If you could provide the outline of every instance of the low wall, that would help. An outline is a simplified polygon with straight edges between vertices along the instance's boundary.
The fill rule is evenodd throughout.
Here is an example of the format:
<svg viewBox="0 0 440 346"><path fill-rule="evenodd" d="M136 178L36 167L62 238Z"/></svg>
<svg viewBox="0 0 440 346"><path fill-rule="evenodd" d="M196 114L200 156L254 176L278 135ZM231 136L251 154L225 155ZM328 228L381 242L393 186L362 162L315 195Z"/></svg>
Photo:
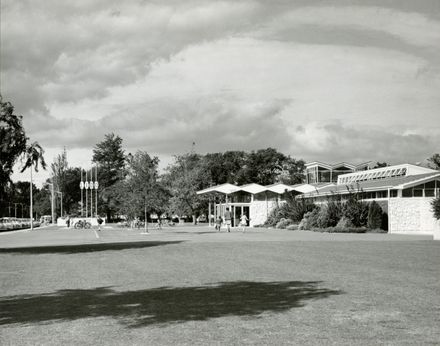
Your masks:
<svg viewBox="0 0 440 346"><path fill-rule="evenodd" d="M389 225L389 233L403 233L426 234L433 234L436 227L436 221L433 215L431 203L434 198L390 198L388 207Z"/></svg>
<svg viewBox="0 0 440 346"><path fill-rule="evenodd" d="M70 227L73 227L76 222L80 220L86 220L91 223L92 226L96 226L98 225L97 218L93 218L87 217L89 218L74 217L76 218L70 218ZM68 219L62 218L58 218L57 221L57 225L60 226L67 226L66 221ZM102 225L105 225L106 221L105 218L102 218L103 222Z"/></svg>

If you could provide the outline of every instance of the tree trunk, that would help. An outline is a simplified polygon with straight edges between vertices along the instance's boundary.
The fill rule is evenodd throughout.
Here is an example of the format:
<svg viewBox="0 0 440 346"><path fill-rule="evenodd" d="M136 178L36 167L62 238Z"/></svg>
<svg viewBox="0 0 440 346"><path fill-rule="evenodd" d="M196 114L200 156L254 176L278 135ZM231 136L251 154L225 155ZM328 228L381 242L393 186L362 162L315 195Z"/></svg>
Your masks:
<svg viewBox="0 0 440 346"><path fill-rule="evenodd" d="M192 215L193 221L193 225L196 225L197 223L196 215Z"/></svg>

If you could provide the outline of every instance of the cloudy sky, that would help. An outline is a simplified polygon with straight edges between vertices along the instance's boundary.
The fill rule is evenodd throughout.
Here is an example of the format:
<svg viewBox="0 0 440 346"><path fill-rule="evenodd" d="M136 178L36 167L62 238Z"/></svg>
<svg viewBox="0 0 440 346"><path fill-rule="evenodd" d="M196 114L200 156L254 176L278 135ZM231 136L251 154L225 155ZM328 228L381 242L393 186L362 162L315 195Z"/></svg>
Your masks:
<svg viewBox="0 0 440 346"><path fill-rule="evenodd" d="M70 165L89 166L93 147L106 133L113 132L121 136L127 152L142 149L160 157L164 166L173 155L188 152L193 141L199 153L233 150L252 150L270 146L296 158L329 162L347 161L357 163L369 160L397 163L422 161L440 150L440 1L387 0L331 1L294 0L252 1L139 1L82 0L72 1L48 0L1 0L1 92L4 98L13 103L18 114L22 114L27 135L45 148L48 163L66 146ZM15 179L27 179L16 174Z"/></svg>

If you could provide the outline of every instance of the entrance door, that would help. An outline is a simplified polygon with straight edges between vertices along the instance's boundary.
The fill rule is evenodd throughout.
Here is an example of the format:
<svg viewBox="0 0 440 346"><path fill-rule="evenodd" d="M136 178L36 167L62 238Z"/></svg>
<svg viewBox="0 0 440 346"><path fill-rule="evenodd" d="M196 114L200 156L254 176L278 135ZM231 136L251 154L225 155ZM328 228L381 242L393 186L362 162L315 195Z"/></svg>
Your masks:
<svg viewBox="0 0 440 346"><path fill-rule="evenodd" d="M248 206L242 206L238 205L233 207L233 218L232 225L233 227L238 226L240 222L240 218L242 214L246 215L248 220L247 222L247 226L249 226L250 207Z"/></svg>
<svg viewBox="0 0 440 346"><path fill-rule="evenodd" d="M249 222L250 218L250 207L248 206L243 206L243 210L242 214L246 215L247 217L247 226L249 226L250 220Z"/></svg>

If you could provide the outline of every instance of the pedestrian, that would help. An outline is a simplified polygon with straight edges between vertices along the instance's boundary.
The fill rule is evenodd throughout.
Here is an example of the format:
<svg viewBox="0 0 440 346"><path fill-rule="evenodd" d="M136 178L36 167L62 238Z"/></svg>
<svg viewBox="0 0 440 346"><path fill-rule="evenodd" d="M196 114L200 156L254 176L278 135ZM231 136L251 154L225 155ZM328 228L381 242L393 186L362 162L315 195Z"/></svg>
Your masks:
<svg viewBox="0 0 440 346"><path fill-rule="evenodd" d="M66 221L67 228L71 227L70 226L70 217L68 214Z"/></svg>
<svg viewBox="0 0 440 346"><path fill-rule="evenodd" d="M224 217L225 223L227 227L227 231L230 232L231 223L232 217L232 213L230 212L228 207L227 206L225 213L224 212Z"/></svg>
<svg viewBox="0 0 440 346"><path fill-rule="evenodd" d="M244 234L245 228L247 225L248 219L246 215L245 214L241 214L240 219L240 221L239 226L242 227L242 231Z"/></svg>
<svg viewBox="0 0 440 346"><path fill-rule="evenodd" d="M103 220L99 215L97 219L98 225L98 231L101 231L101 225L103 222Z"/></svg>
<svg viewBox="0 0 440 346"><path fill-rule="evenodd" d="M215 229L220 232L221 228L222 220L221 216L218 216L218 218L215 222Z"/></svg>

